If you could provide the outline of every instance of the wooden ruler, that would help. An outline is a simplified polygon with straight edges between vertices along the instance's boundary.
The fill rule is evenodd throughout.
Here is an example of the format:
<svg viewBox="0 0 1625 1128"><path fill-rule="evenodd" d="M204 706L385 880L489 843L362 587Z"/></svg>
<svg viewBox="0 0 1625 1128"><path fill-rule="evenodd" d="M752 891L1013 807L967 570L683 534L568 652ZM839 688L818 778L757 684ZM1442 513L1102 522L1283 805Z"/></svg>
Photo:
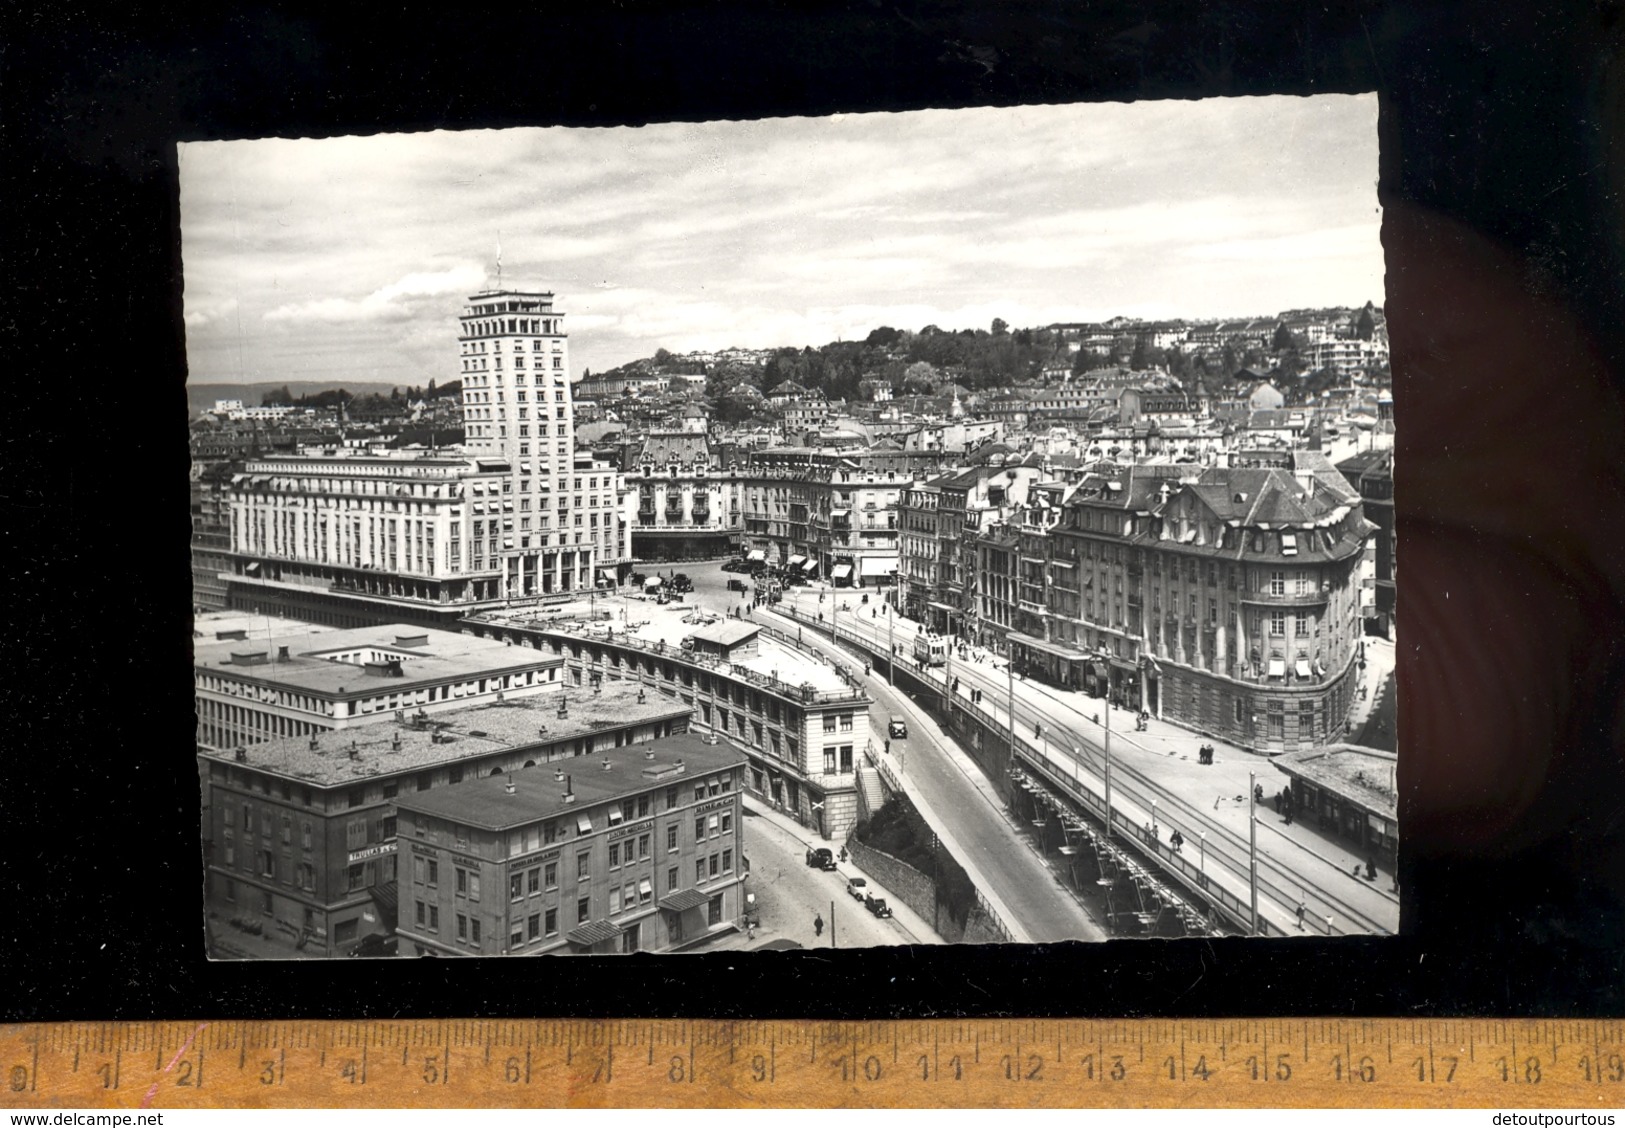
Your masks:
<svg viewBox="0 0 1625 1128"><path fill-rule="evenodd" d="M7 1106L80 1108L339 1107L1406 1107L1604 1108L1625 1106L1625 1020L1032 1020L984 1019L863 1022L614 1020L450 1020L235 1022L16 1025L0 1028L0 1067Z"/></svg>

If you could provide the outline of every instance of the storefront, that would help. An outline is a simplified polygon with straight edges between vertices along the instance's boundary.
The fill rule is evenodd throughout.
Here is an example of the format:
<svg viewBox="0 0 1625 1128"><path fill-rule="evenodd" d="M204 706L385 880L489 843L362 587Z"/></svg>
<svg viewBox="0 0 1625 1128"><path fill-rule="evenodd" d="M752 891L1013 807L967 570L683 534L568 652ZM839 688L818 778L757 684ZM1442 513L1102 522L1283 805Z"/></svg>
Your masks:
<svg viewBox="0 0 1625 1128"><path fill-rule="evenodd" d="M1012 631L1007 637L1017 669L1030 676L1062 688L1071 689L1087 684L1090 668L1095 665L1086 653L1063 643L1040 639Z"/></svg>
<svg viewBox="0 0 1625 1128"><path fill-rule="evenodd" d="M1397 818L1396 753L1349 744L1336 744L1280 754L1271 763L1289 778L1289 793L1279 801L1290 807L1295 818L1312 825L1384 865L1392 866L1397 852Z"/></svg>

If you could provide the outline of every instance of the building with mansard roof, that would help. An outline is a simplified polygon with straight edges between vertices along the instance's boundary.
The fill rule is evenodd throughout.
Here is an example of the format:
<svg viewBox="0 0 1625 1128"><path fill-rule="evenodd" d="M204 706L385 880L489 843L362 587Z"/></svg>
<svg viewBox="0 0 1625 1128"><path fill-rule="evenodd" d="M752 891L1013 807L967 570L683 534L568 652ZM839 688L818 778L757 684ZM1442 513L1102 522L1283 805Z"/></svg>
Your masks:
<svg viewBox="0 0 1625 1128"><path fill-rule="evenodd" d="M1029 629L1008 636L1018 668L1044 680L1110 697L1124 708L1143 709L1242 746L1278 753L1341 738L1356 685L1355 666L1363 623L1361 577L1375 527L1364 517L1361 497L1319 452L1285 451L1237 455L1229 466L1141 465L1090 473L1067 497L1060 520L1043 540L1044 557L1031 560L1034 581L1027 590L1046 594L1043 606L1017 604Z"/></svg>

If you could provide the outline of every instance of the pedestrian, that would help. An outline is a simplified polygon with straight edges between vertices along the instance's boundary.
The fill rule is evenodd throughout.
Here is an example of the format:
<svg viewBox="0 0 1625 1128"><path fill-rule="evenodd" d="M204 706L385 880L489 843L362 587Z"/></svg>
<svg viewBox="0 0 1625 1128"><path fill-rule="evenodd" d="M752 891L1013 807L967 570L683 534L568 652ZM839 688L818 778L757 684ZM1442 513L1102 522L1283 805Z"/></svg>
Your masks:
<svg viewBox="0 0 1625 1128"><path fill-rule="evenodd" d="M1376 861L1374 855L1368 855L1366 866L1366 878L1370 881L1375 881L1377 870Z"/></svg>
<svg viewBox="0 0 1625 1128"><path fill-rule="evenodd" d="M815 931L815 937L821 937L824 927L824 923L821 914L815 914L815 918L813 923Z"/></svg>

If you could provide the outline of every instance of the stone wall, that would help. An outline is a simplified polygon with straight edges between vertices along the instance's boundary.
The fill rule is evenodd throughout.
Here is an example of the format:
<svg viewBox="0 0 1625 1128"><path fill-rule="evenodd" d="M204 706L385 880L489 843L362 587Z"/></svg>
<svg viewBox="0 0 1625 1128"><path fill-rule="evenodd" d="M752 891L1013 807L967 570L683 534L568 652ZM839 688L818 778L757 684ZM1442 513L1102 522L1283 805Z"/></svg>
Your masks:
<svg viewBox="0 0 1625 1128"><path fill-rule="evenodd" d="M852 837L846 844L854 864L884 889L886 895L896 897L928 922L936 918L934 883L928 875L889 855L870 847Z"/></svg>

